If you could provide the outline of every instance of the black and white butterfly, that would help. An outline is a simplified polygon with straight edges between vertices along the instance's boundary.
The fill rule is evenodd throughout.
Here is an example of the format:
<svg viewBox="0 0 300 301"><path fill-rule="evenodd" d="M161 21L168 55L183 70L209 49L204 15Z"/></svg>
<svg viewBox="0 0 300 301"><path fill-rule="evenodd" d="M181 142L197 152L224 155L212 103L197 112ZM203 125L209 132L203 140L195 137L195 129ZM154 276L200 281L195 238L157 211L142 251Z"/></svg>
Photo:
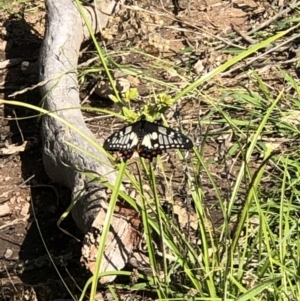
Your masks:
<svg viewBox="0 0 300 301"><path fill-rule="evenodd" d="M167 127L147 121L143 115L142 118L138 121L122 128L107 138L104 143L103 148L109 151L117 151L121 153L124 161L129 160L135 151L139 153L140 156L151 160L158 155L162 154L166 149L191 149L193 145L192 141L186 136L179 132Z"/></svg>

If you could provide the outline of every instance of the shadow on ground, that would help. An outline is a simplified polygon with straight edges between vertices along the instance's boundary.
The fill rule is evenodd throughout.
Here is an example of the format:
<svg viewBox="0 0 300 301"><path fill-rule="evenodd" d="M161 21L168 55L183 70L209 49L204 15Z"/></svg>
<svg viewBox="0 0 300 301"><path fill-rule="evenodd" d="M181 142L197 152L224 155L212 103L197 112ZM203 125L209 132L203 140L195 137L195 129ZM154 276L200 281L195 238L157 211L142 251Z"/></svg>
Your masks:
<svg viewBox="0 0 300 301"><path fill-rule="evenodd" d="M13 300L27 296L29 300L34 300L34 295L39 300L49 300L59 298L70 297L59 276L58 272L70 287L72 292L76 294L75 283L68 274L82 279L84 272L79 265L80 248L81 244L65 234L58 228L56 223L70 202L70 194L68 190L53 184L44 171L42 159L42 148L39 129L40 125L39 118L33 116L37 113L24 107L12 106L4 106L1 113L4 118L18 118L18 121L3 119L1 123L1 146L8 150L12 145L21 146L27 144L23 151L0 156L0 197L0 203L7 212L1 212L0 229L0 277L2 281L0 300ZM3 38L2 43L5 47L5 51L1 53L1 60L13 60L15 64L7 68L6 72L2 74L3 92L1 98L8 100L14 100L39 106L41 102L39 90L35 89L15 96L10 95L38 83L38 57L42 39L25 19L12 18L4 22L6 34ZM70 217L63 222L62 227L80 239L80 235ZM45 249L42 239L45 243L58 270L57 272ZM35 220L33 212L37 215Z"/></svg>

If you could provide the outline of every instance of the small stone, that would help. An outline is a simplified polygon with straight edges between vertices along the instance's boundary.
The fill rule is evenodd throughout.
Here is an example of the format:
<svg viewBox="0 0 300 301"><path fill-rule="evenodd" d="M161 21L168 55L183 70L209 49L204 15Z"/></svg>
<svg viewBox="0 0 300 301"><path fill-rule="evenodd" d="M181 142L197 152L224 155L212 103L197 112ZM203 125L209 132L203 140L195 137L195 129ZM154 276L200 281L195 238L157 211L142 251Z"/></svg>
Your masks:
<svg viewBox="0 0 300 301"><path fill-rule="evenodd" d="M28 203L24 203L22 206L22 208L20 214L25 217L29 217L29 212L30 204Z"/></svg>
<svg viewBox="0 0 300 301"><path fill-rule="evenodd" d="M13 253L12 249L8 248L9 249L6 249L3 255L4 258L6 259L10 259L12 257Z"/></svg>
<svg viewBox="0 0 300 301"><path fill-rule="evenodd" d="M16 196L14 196L9 199L11 200L9 200L11 204L14 204L16 201Z"/></svg>
<svg viewBox="0 0 300 301"><path fill-rule="evenodd" d="M11 213L10 207L9 207L7 203L0 205L0 217L7 216L5 215L10 215Z"/></svg>

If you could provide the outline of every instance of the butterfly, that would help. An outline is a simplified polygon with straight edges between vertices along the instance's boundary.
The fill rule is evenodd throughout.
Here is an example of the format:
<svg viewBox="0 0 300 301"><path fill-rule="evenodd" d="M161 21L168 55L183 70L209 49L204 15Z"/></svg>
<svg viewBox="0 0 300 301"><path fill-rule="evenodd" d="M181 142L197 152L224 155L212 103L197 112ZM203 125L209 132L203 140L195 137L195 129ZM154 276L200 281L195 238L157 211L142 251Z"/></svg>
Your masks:
<svg viewBox="0 0 300 301"><path fill-rule="evenodd" d="M158 155L162 154L166 149L191 149L193 145L192 141L186 136L183 134L170 128L154 123L147 121L143 115L140 120L134 123L128 125L122 128L107 138L104 143L103 148L108 151L116 151L120 152L124 161L130 159L135 151L139 153L139 156L151 160Z"/></svg>

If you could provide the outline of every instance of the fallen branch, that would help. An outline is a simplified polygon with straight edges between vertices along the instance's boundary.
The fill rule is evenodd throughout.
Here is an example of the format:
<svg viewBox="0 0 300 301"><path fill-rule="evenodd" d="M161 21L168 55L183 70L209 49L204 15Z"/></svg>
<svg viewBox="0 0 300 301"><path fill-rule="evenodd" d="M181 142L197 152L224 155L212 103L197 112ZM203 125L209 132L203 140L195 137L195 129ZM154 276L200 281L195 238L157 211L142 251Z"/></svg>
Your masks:
<svg viewBox="0 0 300 301"><path fill-rule="evenodd" d="M72 199L77 201L72 211L72 215L76 224L85 235L85 241L82 249L83 261L89 269L93 272L97 251L97 244L106 212L109 197L106 188L97 182L90 179L78 170L87 170L104 177L111 183L115 183L116 174L112 168L98 161L107 162L106 156L77 133L51 116L44 116L42 120L43 158L46 171L52 180L71 189L72 193ZM87 128L80 109L73 109L80 107L79 90L77 80L77 65L80 46L84 39L88 38L88 32L83 23L82 19L75 2L70 0L47 0L47 23L46 32L40 54L40 81L46 82L40 89L43 100L43 108L52 112L56 112L58 116L69 122L88 137L95 140L91 131ZM107 242L101 271L111 271L123 269L132 250L137 233L130 222L120 214L114 216ZM95 32L99 31L99 27L104 27L107 21L107 14L97 17L94 11L89 6L86 11ZM115 6L115 1L103 1L103 7L96 8L110 14ZM112 281L115 277L111 276L100 279L101 283ZM70 145L78 146L82 151L81 153ZM87 155L89 152L93 157ZM99 158L99 161L93 158Z"/></svg>

